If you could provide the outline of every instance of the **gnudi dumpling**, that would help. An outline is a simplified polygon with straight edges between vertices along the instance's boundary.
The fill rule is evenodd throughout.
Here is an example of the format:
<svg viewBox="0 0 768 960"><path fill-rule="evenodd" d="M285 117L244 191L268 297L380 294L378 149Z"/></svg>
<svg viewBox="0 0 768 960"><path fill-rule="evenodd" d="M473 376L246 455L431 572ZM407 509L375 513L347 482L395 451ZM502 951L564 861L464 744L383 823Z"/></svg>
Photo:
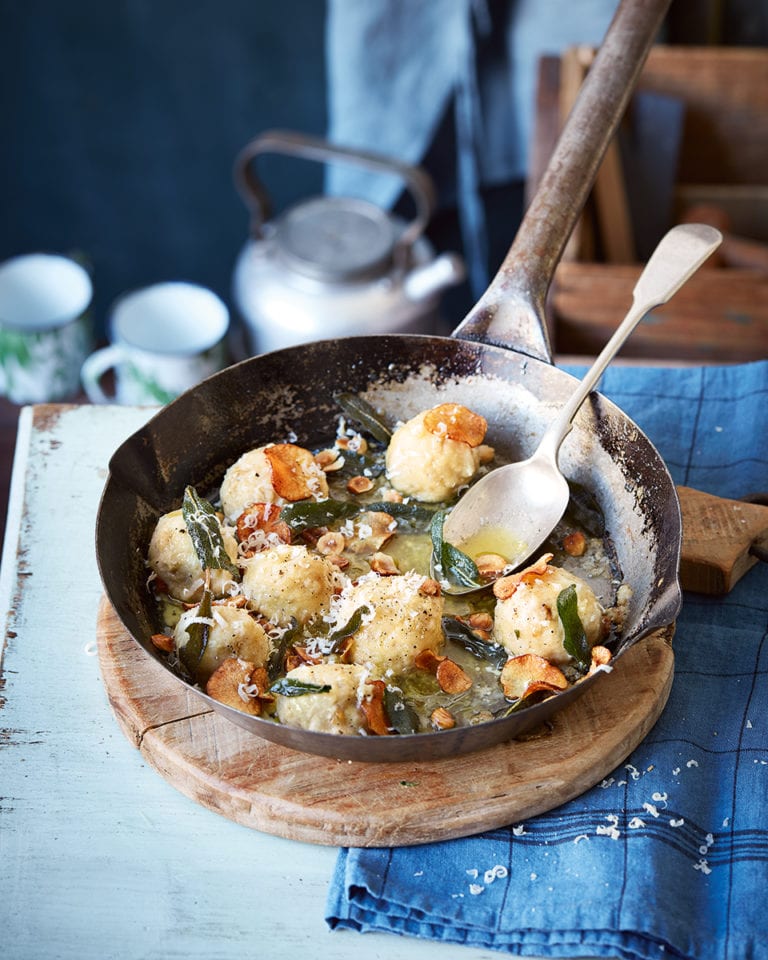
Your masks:
<svg viewBox="0 0 768 960"><path fill-rule="evenodd" d="M166 586L171 596L185 602L196 602L201 599L204 587L203 571L185 524L181 510L176 510L159 517L149 545L148 561L151 568ZM211 592L216 597L225 596L232 581L231 573L221 570L212 570L211 575ZM229 529L223 526L221 530L224 546L229 557L235 564L238 556L237 540Z"/></svg>
<svg viewBox="0 0 768 960"><path fill-rule="evenodd" d="M314 665L302 665L286 673L286 679L321 685L331 685L330 691L290 696L276 695L276 712L281 723L311 731L346 735L359 734L364 728L364 718L358 705L366 695L365 684L368 674L363 667L352 664L330 663L321 663Z"/></svg>
<svg viewBox="0 0 768 960"><path fill-rule="evenodd" d="M546 565L543 573L525 574L507 599L497 600L494 613L493 638L513 656L530 653L538 655L559 666L567 665L572 660L563 645L564 632L557 608L557 600L560 593L573 583L576 589L578 613L590 646L595 645L603 635L603 609L589 585L579 577L561 568Z"/></svg>
<svg viewBox="0 0 768 960"><path fill-rule="evenodd" d="M328 485L324 472L316 463L310 451L293 444L270 444L247 451L226 471L220 490L222 508L227 518L234 522L252 503L283 503L306 499L325 499L328 495Z"/></svg>
<svg viewBox="0 0 768 960"><path fill-rule="evenodd" d="M360 629L355 633L350 650L350 656L354 663L365 665L376 678L404 673L411 669L418 654L427 649L437 652L444 642L441 619L443 611L444 601L436 582L419 574L411 574L380 577L370 573L355 584L349 584L341 594L334 609L336 621L340 626L348 622L358 608L367 607L370 612L363 616Z"/></svg>
<svg viewBox="0 0 768 960"><path fill-rule="evenodd" d="M311 553L305 546L299 545L294 546L281 544L256 554L245 563L242 585L242 591L254 607L266 618L276 623L285 624L294 618L302 625L328 611L334 590L336 569L332 563L323 556Z"/></svg>
<svg viewBox="0 0 768 960"><path fill-rule="evenodd" d="M424 502L440 502L453 498L459 490L474 478L481 464L488 462L494 455L493 449L481 442L485 432L485 420L458 404L445 404L422 412L396 429L391 438L386 455L386 471L389 482L400 493ZM472 429L464 429L464 424L470 424ZM456 439L452 437L467 437L468 439Z"/></svg>
<svg viewBox="0 0 768 960"><path fill-rule="evenodd" d="M262 626L244 609L229 605L223 604L212 606L212 625L209 631L208 640L197 670L197 681L204 684L216 668L227 658L236 657L250 662L258 667L266 664L271 648L271 644ZM183 649L189 641L188 626L199 617L199 607L194 607L182 614L174 631L174 638L177 650Z"/></svg>

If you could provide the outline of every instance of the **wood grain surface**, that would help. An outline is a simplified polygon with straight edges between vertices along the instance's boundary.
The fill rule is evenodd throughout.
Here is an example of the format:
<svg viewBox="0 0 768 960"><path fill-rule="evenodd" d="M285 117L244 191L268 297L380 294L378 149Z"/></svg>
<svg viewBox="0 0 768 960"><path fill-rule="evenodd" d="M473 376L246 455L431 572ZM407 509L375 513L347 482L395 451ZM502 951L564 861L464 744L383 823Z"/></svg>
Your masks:
<svg viewBox="0 0 768 960"><path fill-rule="evenodd" d="M110 703L123 731L151 766L184 795L232 820L266 833L316 844L347 846L384 846L407 845L465 836L520 821L558 806L599 782L645 737L666 704L673 677L672 629L655 634L631 648L599 683L554 718L551 728L480 752L432 762L380 764L338 761L290 750L257 737L208 709L207 704L154 660L127 634L106 599L102 599L96 625L101 672Z"/></svg>
<svg viewBox="0 0 768 960"><path fill-rule="evenodd" d="M650 319L640 325L622 352L624 358L644 359L649 362L662 357L664 362L733 363L764 359L768 346L768 276L760 270L734 268L722 269L704 268L687 282L669 303L653 310ZM563 262L557 267L551 293L553 314L556 321L556 347L559 354L596 355L613 333L632 298L632 291L642 270L642 265Z"/></svg>
<svg viewBox="0 0 768 960"><path fill-rule="evenodd" d="M683 545L680 576L685 590L719 595L729 592L735 584L759 559L749 551L754 547L768 548L768 507L764 505L717 497L686 487L678 486L683 525Z"/></svg>

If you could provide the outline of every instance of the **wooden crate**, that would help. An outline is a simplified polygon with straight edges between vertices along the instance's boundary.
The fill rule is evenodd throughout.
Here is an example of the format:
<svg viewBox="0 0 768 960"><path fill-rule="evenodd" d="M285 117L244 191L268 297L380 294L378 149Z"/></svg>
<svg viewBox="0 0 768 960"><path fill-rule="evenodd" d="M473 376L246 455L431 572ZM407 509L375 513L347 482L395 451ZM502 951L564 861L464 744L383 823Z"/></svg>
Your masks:
<svg viewBox="0 0 768 960"><path fill-rule="evenodd" d="M768 275L753 270L702 268L668 303L654 310L639 326L623 349L620 357L657 361L716 363L746 362L768 357ZM642 268L637 265L565 262L559 266L551 297L551 306L556 322L556 352L560 355L595 356L608 340L631 304L631 292Z"/></svg>
<svg viewBox="0 0 768 960"><path fill-rule="evenodd" d="M609 149L587 206L557 271L550 295L550 330L556 353L595 355L625 314L631 299L631 291L647 252L637 236L640 225L632 223L631 207L663 210L653 241L676 222L693 216L724 228L727 237L721 255L711 262L720 269L703 269L672 300L637 331L623 350L623 356L665 361L728 362L768 357L768 50L751 48L657 46L650 52L632 103L655 96L679 104L679 136L673 168L632 180L625 142L623 157L617 140ZM562 124L595 51L580 46L540 61L536 122L527 187L530 196L541 177Z"/></svg>

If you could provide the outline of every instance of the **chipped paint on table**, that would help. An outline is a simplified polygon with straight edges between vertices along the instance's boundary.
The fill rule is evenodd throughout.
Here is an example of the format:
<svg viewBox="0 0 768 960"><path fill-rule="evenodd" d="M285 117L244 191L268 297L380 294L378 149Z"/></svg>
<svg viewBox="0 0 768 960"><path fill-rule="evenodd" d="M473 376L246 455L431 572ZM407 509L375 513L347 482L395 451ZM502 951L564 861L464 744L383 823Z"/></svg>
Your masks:
<svg viewBox="0 0 768 960"><path fill-rule="evenodd" d="M328 960L351 958L490 960L489 951L392 936L328 931L323 916L336 850L260 834L221 817L184 797L148 766L120 730L110 710L99 673L95 640L96 616L102 592L94 552L94 522L111 452L147 419L151 409L50 405L24 409L21 414L0 580L0 606L4 622L0 686L0 917L8 960L107 959L221 960L259 952L275 958L322 955Z"/></svg>

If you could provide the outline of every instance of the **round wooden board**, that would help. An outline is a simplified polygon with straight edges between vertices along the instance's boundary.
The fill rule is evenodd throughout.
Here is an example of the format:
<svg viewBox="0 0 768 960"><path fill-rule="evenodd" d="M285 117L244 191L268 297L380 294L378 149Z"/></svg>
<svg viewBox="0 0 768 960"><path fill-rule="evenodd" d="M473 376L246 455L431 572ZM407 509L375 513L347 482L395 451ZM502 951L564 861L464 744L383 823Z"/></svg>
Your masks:
<svg viewBox="0 0 768 960"><path fill-rule="evenodd" d="M655 634L631 648L612 671L538 733L478 752L431 762L374 764L335 760L298 752L258 738L210 710L202 699L174 678L129 636L105 598L98 612L97 635L101 671L112 708L126 736L157 771L186 796L237 822L260 831L300 841L339 846L401 846L465 836L514 823L556 807L596 784L615 768L648 733L666 703L674 674L671 629Z"/></svg>

